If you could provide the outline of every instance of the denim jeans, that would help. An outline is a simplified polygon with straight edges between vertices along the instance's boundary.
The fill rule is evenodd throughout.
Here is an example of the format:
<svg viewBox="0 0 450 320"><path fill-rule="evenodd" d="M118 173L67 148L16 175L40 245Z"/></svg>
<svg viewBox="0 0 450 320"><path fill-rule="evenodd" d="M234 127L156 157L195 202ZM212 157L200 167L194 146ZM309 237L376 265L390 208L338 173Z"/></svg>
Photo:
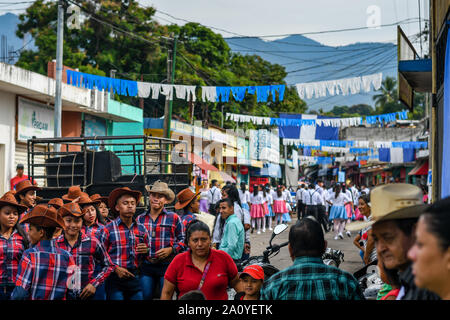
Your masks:
<svg viewBox="0 0 450 320"><path fill-rule="evenodd" d="M139 276L136 271L134 272L130 270L129 271L136 275L134 278L120 279L115 273L111 274L105 282L106 298L108 300L143 300L143 295L142 290L139 279Z"/></svg>
<svg viewBox="0 0 450 320"><path fill-rule="evenodd" d="M1 285L0 288L0 301L11 300L11 294L12 292L15 287L15 285Z"/></svg>
<svg viewBox="0 0 450 320"><path fill-rule="evenodd" d="M170 263L162 263L152 264L145 261L141 266L140 282L143 294L143 300L151 300L154 298L159 298L161 294L164 282L164 275ZM155 292L156 286L159 282L159 292L157 293Z"/></svg>
<svg viewBox="0 0 450 320"><path fill-rule="evenodd" d="M93 300L106 300L106 296L105 283L106 281L104 282L96 288L96 289L95 296L94 294Z"/></svg>

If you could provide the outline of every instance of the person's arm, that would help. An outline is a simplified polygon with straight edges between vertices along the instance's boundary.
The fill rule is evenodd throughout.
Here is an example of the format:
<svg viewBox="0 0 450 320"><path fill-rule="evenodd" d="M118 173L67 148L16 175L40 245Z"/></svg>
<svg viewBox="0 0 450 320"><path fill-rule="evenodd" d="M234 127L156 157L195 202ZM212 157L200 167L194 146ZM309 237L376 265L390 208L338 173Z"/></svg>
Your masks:
<svg viewBox="0 0 450 320"><path fill-rule="evenodd" d="M161 300L171 300L173 299L173 295L175 291L176 287L175 285L166 279L164 279L164 282L161 294Z"/></svg>
<svg viewBox="0 0 450 320"><path fill-rule="evenodd" d="M18 270L15 283L15 287L11 295L11 300L26 300L29 296L29 291L31 286L31 282L34 275L33 264L32 264L28 254L24 253L18 267Z"/></svg>
<svg viewBox="0 0 450 320"><path fill-rule="evenodd" d="M354 245L361 250L364 251L364 249L359 243L359 242L361 238L360 234L359 234L354 238L353 243Z"/></svg>
<svg viewBox="0 0 450 320"><path fill-rule="evenodd" d="M184 227L181 220L178 215L175 215L175 220L174 222L176 226L175 227L175 239L173 247L174 253L178 253L182 252L186 250L186 247L184 243L185 237L184 231Z"/></svg>
<svg viewBox="0 0 450 320"><path fill-rule="evenodd" d="M369 263L370 256L375 247L375 242L372 235L372 229L369 229L367 233L367 239L366 246L364 252L364 261L366 264L370 264Z"/></svg>
<svg viewBox="0 0 450 320"><path fill-rule="evenodd" d="M244 291L238 275L236 275L230 282L229 286L235 290L236 292L240 292Z"/></svg>

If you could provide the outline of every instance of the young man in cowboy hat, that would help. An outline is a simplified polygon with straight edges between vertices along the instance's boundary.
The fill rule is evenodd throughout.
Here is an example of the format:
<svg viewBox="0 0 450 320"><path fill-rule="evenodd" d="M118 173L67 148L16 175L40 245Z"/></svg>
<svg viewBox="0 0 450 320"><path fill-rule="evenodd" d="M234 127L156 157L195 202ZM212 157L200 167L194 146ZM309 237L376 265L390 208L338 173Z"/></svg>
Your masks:
<svg viewBox="0 0 450 320"><path fill-rule="evenodd" d="M111 193L108 200L109 208L119 216L105 227L103 243L114 265L114 271L105 282L107 300L142 300L143 296L138 274L141 272L141 264L148 256L149 245L150 246L147 229L140 223L134 219L137 205L141 197L141 192L129 189L128 187L114 189Z"/></svg>
<svg viewBox="0 0 450 320"><path fill-rule="evenodd" d="M16 286L11 295L11 299L16 300L22 300L26 299L37 300L64 300L69 296L74 297L74 288L69 285L76 267L74 260L71 254L64 250L58 248L52 240L56 227L65 228L64 222L58 213L56 209L51 206L41 204L34 207L31 212L22 218L21 223L30 223L29 235L30 241L33 247L25 251L20 262L16 279Z"/></svg>
<svg viewBox="0 0 450 320"><path fill-rule="evenodd" d="M146 185L146 189L149 194L149 200L150 208L144 213L137 217L137 221L144 225L149 234L151 245L148 259L142 265L141 283L144 294L144 299L149 300L153 298L155 289L157 282L160 285L159 296L163 286L165 272L168 266L175 255L185 250L184 239L184 226L179 216L175 213L165 210L164 205L174 202L175 196L173 191L169 188L167 184L159 180L154 183L152 187Z"/></svg>
<svg viewBox="0 0 450 320"><path fill-rule="evenodd" d="M113 270L113 265L109 256L104 247L95 237L91 237L81 232L83 221L83 213L80 207L77 203L66 203L58 211L64 221L65 225L64 234L57 238L55 242L58 247L71 253L79 270L79 277L80 287L77 293L77 298L82 300L92 298L96 292L96 288L103 283Z"/></svg>
<svg viewBox="0 0 450 320"><path fill-rule="evenodd" d="M69 192L61 197L64 201L69 202L76 200L83 194L87 195L86 193L82 192L81 187L77 185L78 186L73 186L69 187L68 191Z"/></svg>
<svg viewBox="0 0 450 320"><path fill-rule="evenodd" d="M422 193L420 188L411 184L398 183L394 184L389 184L376 187L371 191L371 211L372 215L370 221L357 221L347 225L347 230L359 230L372 226L372 233L379 259L381 259L386 269L398 271L402 287L396 300L435 300L439 298L436 295L426 290L418 289L414 283L414 278L411 268L412 263L407 256L408 250L413 246L415 239L414 232L416 224L420 215L424 212L427 207L422 201Z"/></svg>

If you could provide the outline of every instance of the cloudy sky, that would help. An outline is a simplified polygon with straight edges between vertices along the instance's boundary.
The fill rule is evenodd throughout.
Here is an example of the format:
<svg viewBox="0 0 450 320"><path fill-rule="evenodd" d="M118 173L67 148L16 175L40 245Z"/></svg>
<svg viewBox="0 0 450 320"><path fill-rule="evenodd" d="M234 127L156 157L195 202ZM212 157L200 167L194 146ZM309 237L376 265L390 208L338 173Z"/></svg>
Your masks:
<svg viewBox="0 0 450 320"><path fill-rule="evenodd" d="M304 33L363 27L378 20L381 25L392 24L403 20L419 18L419 1L421 5L421 16L428 18L429 10L429 0L309 0L188 0L139 0L141 4L145 6L151 5L162 12L156 13L156 19L163 24L173 23L184 24L184 22L175 18L196 22L245 36L280 35L298 33ZM376 29L305 35L324 44L336 46L364 41L396 41L396 26ZM0 0L0 15L7 12L20 13L29 5L22 0ZM415 21L408 23L403 23L402 27L407 35L413 35L419 31L419 23ZM235 34L214 30L227 38ZM163 13L168 13L176 18L169 17ZM265 40L272 40L276 38L266 37Z"/></svg>

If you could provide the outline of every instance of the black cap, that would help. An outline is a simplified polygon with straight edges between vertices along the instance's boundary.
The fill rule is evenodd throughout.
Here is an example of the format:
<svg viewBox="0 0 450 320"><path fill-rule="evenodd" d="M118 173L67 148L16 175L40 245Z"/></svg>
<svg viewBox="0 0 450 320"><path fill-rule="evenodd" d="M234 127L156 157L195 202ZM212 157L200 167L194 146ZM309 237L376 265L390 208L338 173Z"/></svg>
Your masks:
<svg viewBox="0 0 450 320"><path fill-rule="evenodd" d="M16 169L24 169L24 165L19 163L19 165L18 163Z"/></svg>

